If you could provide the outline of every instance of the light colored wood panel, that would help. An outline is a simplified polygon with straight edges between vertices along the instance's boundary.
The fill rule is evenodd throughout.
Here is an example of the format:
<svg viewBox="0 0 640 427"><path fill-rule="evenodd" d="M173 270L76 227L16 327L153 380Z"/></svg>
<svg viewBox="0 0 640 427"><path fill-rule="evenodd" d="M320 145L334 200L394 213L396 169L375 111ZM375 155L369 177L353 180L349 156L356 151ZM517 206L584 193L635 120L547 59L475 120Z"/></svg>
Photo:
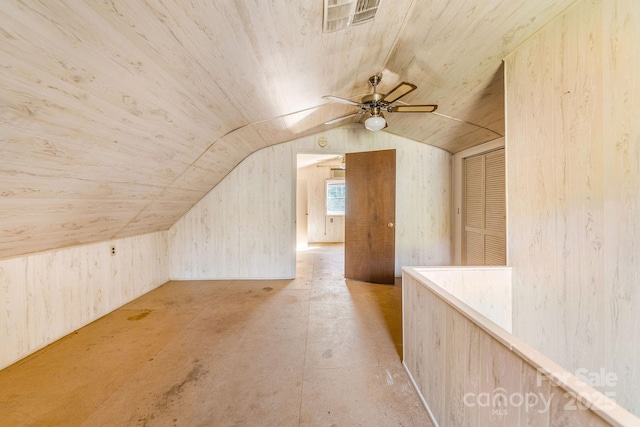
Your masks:
<svg viewBox="0 0 640 427"><path fill-rule="evenodd" d="M147 53L150 49L140 49L121 35L116 26L109 25L108 18L111 14L98 15L87 5L67 4L60 2L53 7L34 4L19 9L15 8L5 8L5 28L13 37L5 47L14 57L23 59L27 63L42 61L52 65L48 70L52 75L102 99L108 99L116 105L124 105L134 116L154 112L156 118L164 121L169 116L173 117L167 128L178 129L177 122L182 119L192 121L189 117L196 116L204 117L178 90L181 80L167 75L163 66L153 70L154 65ZM125 13L118 15L122 20L128 12L135 20L135 14L123 4L118 6ZM144 26L145 22L154 23L153 17L148 15L138 20L137 25ZM104 55L91 55L91 51L100 51ZM163 43L170 43L171 38L165 37ZM175 103L177 98L188 102ZM38 55L27 55L35 51ZM152 74L157 78L148 79ZM173 97L166 97L169 92ZM202 126L208 124L201 121ZM141 92L140 88L148 89Z"/></svg>
<svg viewBox="0 0 640 427"><path fill-rule="evenodd" d="M480 387L482 367L481 349L482 331L479 327L471 322L469 322L466 329L464 338L466 343L465 351L467 360L467 364L464 369L465 374L464 393L473 397L479 395L480 391ZM479 421L479 413L476 407L469 404L465 404L464 409L464 416L462 426L480 426ZM464 403L464 395L462 398Z"/></svg>
<svg viewBox="0 0 640 427"><path fill-rule="evenodd" d="M94 82L96 76L79 77L75 74L78 70L67 70L64 56L52 61L62 70L63 75L57 76L51 70L43 71L36 65L22 63L11 53L2 55L11 65L6 72L5 82L14 82L9 86L2 86L8 105L8 113L20 136L23 132L30 133L32 126L50 131L45 133L58 134L73 138L102 136L109 141L126 142L133 134L139 139L156 139L157 145L174 140L181 140L179 147L164 145L167 150L179 148L200 149L203 134L210 133L210 129L204 129L190 116L185 116L183 125L187 125L189 129L179 129L177 117L171 112L158 108L156 100L144 103L135 98L133 89L121 89L109 97L102 93L87 93L87 88L78 88L73 81L87 78L93 86L100 88L112 88L119 84L111 78L106 82ZM110 70L106 64L103 73ZM137 149L145 149L143 144ZM94 71L98 76L100 71Z"/></svg>
<svg viewBox="0 0 640 427"><path fill-rule="evenodd" d="M4 367L98 318L118 307L162 284L168 279L168 235L164 232L150 234L36 254L31 256L0 261L0 324L4 325L0 330L0 339L4 344L0 353L0 367ZM110 245L116 246L116 256L110 256Z"/></svg>
<svg viewBox="0 0 640 427"><path fill-rule="evenodd" d="M179 200L173 200L169 197L155 200L143 208L139 213L117 232L113 236L119 238L133 236L141 234L148 229L151 223L159 230L167 230L179 219L181 215L189 210L196 201L195 199Z"/></svg>
<svg viewBox="0 0 640 427"><path fill-rule="evenodd" d="M464 419L456 418L456 425L552 425L615 425L636 425L639 419L628 412L531 347L472 310L439 285L439 281L435 276L423 274L423 268L406 267L402 272L411 289L402 295L413 298L410 304L403 304L403 319L417 318L416 324L424 327L411 330L417 335L414 339L405 335L404 340L407 346L416 346L413 353L410 348L405 354L417 357L416 361L405 361L411 375L438 423L449 424L450 419L439 418L433 407L438 408L439 398L443 397L438 376L424 371L424 366L429 363L433 370L445 370L445 407L455 406L459 402L446 402L459 381L458 373L451 373L464 357L450 352L460 351L452 341L463 343L464 351L468 351L464 369L466 377L463 386ZM465 332L455 326L457 315L470 322ZM456 268L435 268L429 272L456 272ZM434 357L443 342L445 349L444 358ZM443 307L448 312L444 324L439 314L443 311L437 306ZM431 348L424 349L429 343L425 338L431 340ZM432 401L433 393L438 396Z"/></svg>
<svg viewBox="0 0 640 427"><path fill-rule="evenodd" d="M287 2L254 4L192 2L184 5L153 0L141 3L122 2L80 3L70 1L26 3L8 0L0 12L4 42L0 47L0 94L3 100L2 130L8 141L27 147L37 137L52 143L57 151L55 156L29 150L23 156L31 176L22 188L31 188L46 197L69 187L68 198L83 198L95 188L82 182L88 178L98 187L93 198L109 197L99 190L108 185L114 202L130 197L149 198L144 187L111 187L112 182L149 186L184 188L183 176L190 165L214 171L211 188L254 151L269 146L331 129L322 123L349 111L349 107L325 102L320 96L329 94L356 99L369 92L368 77L381 71L384 76L380 89L386 91L404 79L417 84L419 89L405 99L410 102L437 102L439 115L389 115L389 132L456 152L504 133L500 58L566 6L569 1L501 2L492 6L459 2L419 7L411 0L383 4L375 21L326 35L321 30L322 9L312 3L293 6ZM66 241L31 239L32 246L23 250L34 251L65 245ZM133 221L140 212L131 210L128 218ZM93 219L77 217L78 223L89 223ZM459 40L460 33L471 38L466 42ZM225 159L216 157L224 152L230 155ZM147 231L155 230L156 224L149 224ZM0 193L14 190L1 186Z"/></svg>
<svg viewBox="0 0 640 427"><path fill-rule="evenodd" d="M389 128L384 131L442 148L453 153L490 141L502 135L502 134L448 117L436 114L399 114L388 116Z"/></svg>
<svg viewBox="0 0 640 427"><path fill-rule="evenodd" d="M556 257L563 260L561 274L565 277L558 277L557 282L561 291L557 296L557 303L563 315L562 322L566 324L566 334L561 345L571 348L566 354L568 366L585 367L594 371L604 363L604 347L596 347L592 344L605 339L603 325L599 322L593 322L593 317L602 318L604 314L604 290L601 284L605 281L601 268L597 266L603 262L603 222L602 201L605 196L603 192L603 167L601 154L604 148L602 111L600 103L603 98L602 85L602 2L592 1L577 6L562 19L564 36L558 46L561 52L575 52L570 59L563 59L560 65L563 71L561 83L564 94L559 105L563 119L555 123L562 135L554 149L554 154L561 162L556 162L554 174L558 177L556 192L557 234L564 236L556 247Z"/></svg>
<svg viewBox="0 0 640 427"><path fill-rule="evenodd" d="M516 243L514 266L524 266L516 279L516 323L521 323L514 330L565 366L602 366L604 355L590 344L604 338L597 322L584 325L584 313L601 317L596 283L603 283L600 272L602 236L601 229L602 183L600 162L602 126L599 112L594 111L602 96L598 88L602 65L599 50L600 14L596 3L587 2L575 7L518 52L518 66L535 67L514 72L523 80L509 80L514 89L513 95L528 99L521 104L507 102L514 107L513 133L514 151L509 153L512 171L509 183L514 189L510 196L514 202L509 209L510 214L515 213L513 233L509 237L510 244ZM525 145L537 145L537 153L530 157ZM523 85L529 83L525 93L514 87ZM533 328L530 318L541 318ZM541 78L546 74L554 78ZM517 111L522 108L522 117Z"/></svg>
<svg viewBox="0 0 640 427"><path fill-rule="evenodd" d="M628 338L640 336L640 326L637 315L640 304L640 289L637 285L640 260L635 254L639 253L640 231L636 223L640 213L640 165L637 160L640 156L640 125L634 112L640 108L640 82L636 73L640 58L635 54L640 44L640 17L637 2L617 1L603 2L603 88L603 103L602 107L605 133L603 152L604 174L604 255L604 306L605 365L609 371L619 373L616 387L609 387L607 391L616 393L615 400L636 414L640 415L640 402L637 398L640 394L640 369L636 349L636 341Z"/></svg>
<svg viewBox="0 0 640 427"><path fill-rule="evenodd" d="M63 246L70 246L87 243L98 240L104 240L106 236L112 237L128 223L131 211L139 211L147 205L148 201L123 200L119 201L109 200L58 200L54 203L47 199L23 200L0 199L0 220L2 224L3 242L0 258L12 257L17 253L23 253L32 251L36 248L41 248L51 241L57 242ZM45 244L31 241L41 235ZM150 228L148 223L144 229Z"/></svg>
<svg viewBox="0 0 640 427"><path fill-rule="evenodd" d="M214 144L193 163L191 166L206 170L213 176L217 177L216 184L225 176L240 162L248 155L245 151L219 140Z"/></svg>
<svg viewBox="0 0 640 427"><path fill-rule="evenodd" d="M520 375L524 361L503 344L494 339L490 343L489 349L492 367L491 370L492 374L495 379L494 388L490 391L493 397L503 394L504 400L498 399L493 400L498 404L491 409L497 409L498 411L492 411L490 425L497 426L510 426L517 425L520 417L519 413L523 408L518 406L518 394L521 389L521 377ZM506 411L499 411L502 409ZM483 424L481 419L480 423Z"/></svg>
<svg viewBox="0 0 640 427"><path fill-rule="evenodd" d="M500 67L499 60L519 44L518 40L524 40L571 3L570 1L535 6L525 3L504 2L490 5L479 1L470 2L438 2L414 7L407 19L406 26L410 29L400 34L400 39L396 47L396 55L390 58L387 68L393 71L402 73L410 78L414 76L423 76L424 83L412 97L420 99L432 99L439 103L450 114L472 106L478 120L483 120L483 110L487 104L483 102L484 88L491 87L494 74ZM469 66L483 71L483 78L472 82L465 78L463 69L444 59L453 52ZM517 28L509 26L509 20L521 13L526 16L530 11L535 7L537 19L523 22ZM411 54L415 55L418 51L429 52L428 57L411 58ZM483 47L489 42L492 48ZM456 107L460 103L465 107Z"/></svg>
<svg viewBox="0 0 640 427"><path fill-rule="evenodd" d="M27 334L28 290L23 278L26 270L26 258L15 258L13 259L0 261L0 313L2 313L2 321L0 329L0 340L4 343L0 348L0 366L5 366L16 360L22 355L28 354L30 349Z"/></svg>
<svg viewBox="0 0 640 427"><path fill-rule="evenodd" d="M537 370L527 364L523 363L521 375L521 390L520 392L525 399L523 404L525 409L520 411L520 418L519 422L521 427L533 427L546 425L550 425L550 405L552 394L552 390L551 383ZM558 392L558 389L553 389L554 392Z"/></svg>
<svg viewBox="0 0 640 427"><path fill-rule="evenodd" d="M507 80L509 220L510 263L520 272L514 280L515 331L520 336L571 369L585 368L595 372L602 368L617 375L616 400L637 414L640 410L637 400L630 397L638 394L638 377L628 373L638 372L638 359L629 355L629 334L638 333L636 317L630 314L640 300L638 288L630 285L635 279L638 264L628 254L637 252L637 234L629 221L636 216L638 201L638 167L628 159L638 158L635 141L640 133L636 120L631 119L638 97L638 87L634 64L639 38L637 4L627 0L610 2L586 1L577 3L565 14L507 58Z"/></svg>
<svg viewBox="0 0 640 427"><path fill-rule="evenodd" d="M2 141L3 150L0 159L4 165L3 169L8 172L24 174L26 184L33 180L36 187L47 187L47 178L72 178L78 181L77 186L87 182L120 182L161 186L169 184L186 168L188 164L172 160L168 155L161 158L146 156L147 153L126 148L127 144L120 144L115 141L88 142L73 138L69 139L57 137L52 135ZM154 144L149 140L149 145Z"/></svg>
<svg viewBox="0 0 640 427"><path fill-rule="evenodd" d="M417 344L421 351L419 355L423 370L419 376L422 380L419 384L426 400L432 412L437 420L445 419L445 393L446 389L445 378L446 361L449 355L446 353L447 337L445 332L447 323L446 312L447 308L438 297L422 288L417 291L421 294L421 303L419 310L420 316L418 321L421 331Z"/></svg>
<svg viewBox="0 0 640 427"><path fill-rule="evenodd" d="M396 230L397 276L402 265L447 265L451 263L450 218L451 213L449 200L451 192L451 156L446 151L437 149L402 138L392 137L397 153L397 187Z"/></svg>
<svg viewBox="0 0 640 427"><path fill-rule="evenodd" d="M560 391L556 393L551 393L551 401L549 419L550 425L554 426L583 427L602 427L611 425L595 414L568 393Z"/></svg>
<svg viewBox="0 0 640 427"><path fill-rule="evenodd" d="M282 145L267 148L255 155L248 157L172 228L172 277L211 278L265 278L269 277L288 278L295 276L293 228L292 169L294 165L290 147Z"/></svg>
<svg viewBox="0 0 640 427"><path fill-rule="evenodd" d="M514 306L514 334L522 338L555 360L559 361L563 339L558 334L563 325L558 317L558 310L554 308L557 288L555 279L559 273L558 259L555 252L556 226L553 208L556 199L555 188L557 178L548 170L555 170L554 164L557 160L553 154L552 142L557 138L554 134L552 117L558 112L553 111L554 88L550 83L558 78L553 61L553 36L542 33L530 40L525 50L517 51L506 60L507 126L507 184L508 216L507 221L508 258L512 267L525 266L526 274L515 274L513 278ZM530 319L539 319L534 326ZM545 119L533 120L543 115Z"/></svg>
<svg viewBox="0 0 640 427"><path fill-rule="evenodd" d="M416 321L416 314L418 309L417 305L416 288L416 282L414 278L408 275L403 272L402 279L402 304L403 308L402 319L402 329L403 333L402 350L402 360L405 365L407 370L413 375L416 371L417 350L416 341L418 335Z"/></svg>
<svg viewBox="0 0 640 427"><path fill-rule="evenodd" d="M279 174L287 173L295 166L292 159L296 152L327 153L324 149L319 148L314 135L280 145L290 151L277 158L266 155L273 146L245 159L247 165L234 170L172 228L176 260L172 268L172 278L189 278L200 277L196 265L204 272L214 272L219 275L228 268L231 273L239 261L233 261L233 255L238 253L245 232L253 227L257 237L256 244L265 246L265 258L274 257L274 262L282 268L289 268L290 258L275 256L273 247L259 236L267 236L257 228L268 221L258 219L254 226L240 225L248 210L255 216L255 206L270 197L283 201L285 189L288 185L292 194L295 187L293 181L278 182ZM445 265L449 263L451 250L449 234L450 224L449 214L450 174L450 155L442 150L382 132L375 135L375 139L370 138L371 133L356 125L351 128L332 129L322 134L328 141L327 149L334 153L396 148L397 152L397 186L396 275L400 277L402 265ZM264 214L282 219L282 203L269 204ZM277 245L289 245L285 231L276 237ZM212 215L217 215L216 225L211 225L208 229L204 226L212 221ZM225 264L215 262L218 256L230 260ZM246 251L257 251L253 245ZM251 270L261 278L259 270ZM286 227L278 223L275 227ZM422 221L427 216L430 221Z"/></svg>
<svg viewBox="0 0 640 427"><path fill-rule="evenodd" d="M465 421L465 406L464 395L469 392L465 389L467 374L466 369L471 363L469 359L474 356L465 351L467 348L468 327L470 322L458 312L450 307L447 307L446 313L445 346L446 362L445 360L444 401L444 416L442 424L460 426L464 425Z"/></svg>
<svg viewBox="0 0 640 427"><path fill-rule="evenodd" d="M494 329L491 323L485 323L485 317L477 317L440 288L432 288L430 282L414 280L410 286L418 288L418 295L412 305L404 305L404 318L415 315L426 326L424 331L413 331L418 334L416 343L406 336L408 345L415 344L420 351L411 354L418 358L415 363L406 366L418 366L416 370L410 371L423 397L439 423L449 424L452 418L440 419L433 409L434 403L430 398L435 394L436 406L440 392L433 384L431 372L424 374L421 368L427 360L434 363L431 368L455 371L460 360L466 358L463 374L459 372L445 373L445 407L457 404L460 399L464 404L464 418L455 417L455 425L533 425L604 425L608 425L605 420L610 420L613 425L634 425L639 420L613 403L603 402L604 396L586 385L541 354L501 329ZM461 340L462 349L453 350L466 352L465 356L448 353L444 359L420 359L433 356L434 349L424 350L425 336L432 340L431 345L437 349L444 338L446 352L452 349L451 339ZM455 319L448 315L445 324L428 321L435 319L433 314L439 312L438 305L445 307L454 317L462 316L471 322L478 322L462 330L454 326ZM462 396L452 397L451 392L459 382L458 374L463 376ZM541 372L537 371L534 366L545 372L550 366L555 379L550 379ZM420 274L417 270L407 269L408 275ZM580 402L572 400L573 394L582 396ZM593 408L588 407L584 399L591 402ZM453 337L451 333L463 335Z"/></svg>
<svg viewBox="0 0 640 427"><path fill-rule="evenodd" d="M158 196L165 190L161 186L138 184L132 182L102 181L91 176L79 180L77 177L65 176L63 172L53 172L49 175L33 176L33 170L27 164L18 168L14 167L10 170L0 170L0 180L3 184L1 196L6 199L25 200L38 199L42 201L48 200L55 203L56 198L69 201L86 199L101 200L112 200L117 193L119 200L147 200Z"/></svg>

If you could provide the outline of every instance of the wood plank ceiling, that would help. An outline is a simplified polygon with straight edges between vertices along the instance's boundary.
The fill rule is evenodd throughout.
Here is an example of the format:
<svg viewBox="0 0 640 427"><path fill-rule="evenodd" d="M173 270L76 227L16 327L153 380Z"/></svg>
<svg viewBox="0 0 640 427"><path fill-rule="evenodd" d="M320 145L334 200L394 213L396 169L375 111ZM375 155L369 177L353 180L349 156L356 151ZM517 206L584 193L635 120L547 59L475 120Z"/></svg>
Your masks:
<svg viewBox="0 0 640 427"><path fill-rule="evenodd" d="M389 114L386 131L455 152L504 135L504 113L501 59L575 0L383 0L375 21L331 33L322 33L323 1L273 1L55 0L3 0L0 17L0 258L167 229L244 158L263 147L330 129L323 122L354 111L351 107L322 100L328 94L357 100L370 91L367 78L382 72L381 93L403 80L415 83L419 88L402 100L409 103L439 103L437 114Z"/></svg>

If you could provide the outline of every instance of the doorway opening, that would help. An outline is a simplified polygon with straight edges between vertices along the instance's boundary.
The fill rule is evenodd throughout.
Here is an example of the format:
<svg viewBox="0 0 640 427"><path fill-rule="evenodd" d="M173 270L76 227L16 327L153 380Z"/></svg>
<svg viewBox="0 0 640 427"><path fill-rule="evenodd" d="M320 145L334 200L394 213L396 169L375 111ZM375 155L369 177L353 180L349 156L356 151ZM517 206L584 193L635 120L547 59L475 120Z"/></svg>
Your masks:
<svg viewBox="0 0 640 427"><path fill-rule="evenodd" d="M305 249L309 244L328 243L339 243L344 244L344 213L345 191L344 185L345 171L344 154L340 153L326 154L314 154L298 153L297 158L296 199L296 245L298 249Z"/></svg>
<svg viewBox="0 0 640 427"><path fill-rule="evenodd" d="M345 170L344 153L298 153L296 165L296 239L297 257L296 267L297 271L302 266L308 266L308 262L301 262L308 257L305 253L323 245L333 245L333 259L337 256L335 252L344 253L344 211L343 207L345 198L344 183ZM340 263L335 269L340 268L340 274L343 275L343 254Z"/></svg>
<svg viewBox="0 0 640 427"><path fill-rule="evenodd" d="M344 268L343 273L345 277L365 282L395 284L395 177L396 159L395 150L379 150L375 151L344 154L298 154L296 170L296 246L299 251L314 244L343 244ZM347 164L352 165L349 169L349 177L345 176Z"/></svg>

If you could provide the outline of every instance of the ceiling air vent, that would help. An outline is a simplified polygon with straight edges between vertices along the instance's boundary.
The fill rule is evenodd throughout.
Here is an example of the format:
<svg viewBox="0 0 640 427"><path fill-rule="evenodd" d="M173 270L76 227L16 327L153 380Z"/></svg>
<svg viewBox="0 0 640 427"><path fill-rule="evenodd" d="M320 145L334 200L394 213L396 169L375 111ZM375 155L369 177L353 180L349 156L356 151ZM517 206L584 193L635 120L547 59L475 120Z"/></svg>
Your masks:
<svg viewBox="0 0 640 427"><path fill-rule="evenodd" d="M375 16L381 0L325 0L324 11L324 23L323 32L331 32L344 29L350 26L360 24L372 20Z"/></svg>

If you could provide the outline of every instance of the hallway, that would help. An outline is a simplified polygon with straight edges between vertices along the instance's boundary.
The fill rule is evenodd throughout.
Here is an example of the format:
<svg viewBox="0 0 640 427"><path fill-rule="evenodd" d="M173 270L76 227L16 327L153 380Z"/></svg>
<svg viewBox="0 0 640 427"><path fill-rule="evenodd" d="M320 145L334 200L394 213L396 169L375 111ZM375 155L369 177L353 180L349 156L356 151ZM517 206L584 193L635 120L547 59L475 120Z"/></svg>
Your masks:
<svg viewBox="0 0 640 427"><path fill-rule="evenodd" d="M350 281L343 278L343 253L341 245L321 245L298 253L297 276L296 280L170 282L0 372L0 426L42 425L137 426L431 426L429 418L401 364L401 288Z"/></svg>

